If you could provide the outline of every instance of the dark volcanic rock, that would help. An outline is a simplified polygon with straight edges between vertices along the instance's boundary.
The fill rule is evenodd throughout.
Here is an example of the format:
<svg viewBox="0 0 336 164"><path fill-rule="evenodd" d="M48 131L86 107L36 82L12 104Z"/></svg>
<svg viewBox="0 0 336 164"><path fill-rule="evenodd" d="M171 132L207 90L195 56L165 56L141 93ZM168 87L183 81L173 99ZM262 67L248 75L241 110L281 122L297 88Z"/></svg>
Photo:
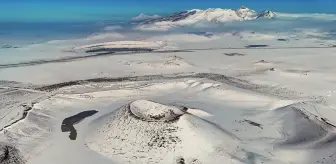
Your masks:
<svg viewBox="0 0 336 164"><path fill-rule="evenodd" d="M12 48L12 46L10 45L3 45L2 47L3 49Z"/></svg>
<svg viewBox="0 0 336 164"><path fill-rule="evenodd" d="M279 41L289 41L286 39L276 39Z"/></svg>
<svg viewBox="0 0 336 164"><path fill-rule="evenodd" d="M25 164L26 162L20 154L20 151L14 146L7 143L1 142L0 143L0 164Z"/></svg>
<svg viewBox="0 0 336 164"><path fill-rule="evenodd" d="M99 48L95 49L91 49L84 52L89 53L93 53L106 54L110 54L120 52L150 52L154 51L154 49L148 48Z"/></svg>
<svg viewBox="0 0 336 164"><path fill-rule="evenodd" d="M268 62L264 60L261 60L257 62L255 63L268 63Z"/></svg>
<svg viewBox="0 0 336 164"><path fill-rule="evenodd" d="M237 53L223 53L227 56L245 56L245 54Z"/></svg>
<svg viewBox="0 0 336 164"><path fill-rule="evenodd" d="M176 160L176 164L185 164L185 159L181 157L180 157Z"/></svg>
<svg viewBox="0 0 336 164"><path fill-rule="evenodd" d="M259 48L268 47L268 45L248 45L244 47L248 48Z"/></svg>
<svg viewBox="0 0 336 164"><path fill-rule="evenodd" d="M263 129L261 124L248 120L245 119L244 121L248 123L253 126L259 127L259 128Z"/></svg>
<svg viewBox="0 0 336 164"><path fill-rule="evenodd" d="M1 46L2 49L17 48L19 47L15 46L14 46L6 44L6 45Z"/></svg>
<svg viewBox="0 0 336 164"><path fill-rule="evenodd" d="M275 18L275 13L271 11L267 10L266 10L262 12L260 12L257 16L257 18Z"/></svg>
<svg viewBox="0 0 336 164"><path fill-rule="evenodd" d="M15 46L7 44L0 47L3 49L7 49L14 48L20 48L17 46Z"/></svg>
<svg viewBox="0 0 336 164"><path fill-rule="evenodd" d="M214 36L214 34L213 33L205 32L189 32L187 33L201 36L210 37Z"/></svg>

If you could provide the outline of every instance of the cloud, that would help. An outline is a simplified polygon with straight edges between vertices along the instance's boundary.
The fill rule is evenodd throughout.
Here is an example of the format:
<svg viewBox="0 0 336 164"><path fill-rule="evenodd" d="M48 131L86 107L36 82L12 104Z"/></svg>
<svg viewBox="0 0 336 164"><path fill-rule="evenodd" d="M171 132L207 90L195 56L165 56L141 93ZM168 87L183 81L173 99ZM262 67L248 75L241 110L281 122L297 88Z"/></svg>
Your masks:
<svg viewBox="0 0 336 164"><path fill-rule="evenodd" d="M96 40L111 39L115 39L124 38L125 36L119 33L100 33L102 34L97 34L91 35L86 38L86 40Z"/></svg>
<svg viewBox="0 0 336 164"><path fill-rule="evenodd" d="M122 29L122 27L120 26L108 26L103 29L106 31L113 31Z"/></svg>
<svg viewBox="0 0 336 164"><path fill-rule="evenodd" d="M134 20L144 20L149 19L158 18L161 16L157 15L147 15L142 13L137 16L131 19Z"/></svg>

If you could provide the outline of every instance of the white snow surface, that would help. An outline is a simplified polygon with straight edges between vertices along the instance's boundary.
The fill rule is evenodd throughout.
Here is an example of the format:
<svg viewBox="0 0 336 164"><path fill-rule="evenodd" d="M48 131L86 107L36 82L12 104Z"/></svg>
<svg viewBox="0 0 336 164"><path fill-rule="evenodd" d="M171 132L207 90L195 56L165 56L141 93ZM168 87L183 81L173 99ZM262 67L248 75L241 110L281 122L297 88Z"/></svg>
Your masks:
<svg viewBox="0 0 336 164"><path fill-rule="evenodd" d="M335 41L324 37L329 35L313 29L297 29L295 33L287 32L263 32L247 31L214 33L166 33L149 35L135 32L127 33L98 34L82 39L55 41L6 51L11 53L11 58L0 56L0 140L16 146L28 164L112 164L145 164L149 163L166 164L221 164L225 163L236 164L335 164L336 89L335 64L336 56ZM84 51L106 48L151 48L155 50L151 52L117 53L105 55L88 54ZM66 128L71 131L62 132L62 122L72 116L80 117L69 122L75 124ZM245 18L250 17L250 10L242 9L240 16ZM84 111L98 111L93 115L82 117ZM215 12L210 14L209 20L221 15ZM76 138L71 140L70 136L75 134Z"/></svg>

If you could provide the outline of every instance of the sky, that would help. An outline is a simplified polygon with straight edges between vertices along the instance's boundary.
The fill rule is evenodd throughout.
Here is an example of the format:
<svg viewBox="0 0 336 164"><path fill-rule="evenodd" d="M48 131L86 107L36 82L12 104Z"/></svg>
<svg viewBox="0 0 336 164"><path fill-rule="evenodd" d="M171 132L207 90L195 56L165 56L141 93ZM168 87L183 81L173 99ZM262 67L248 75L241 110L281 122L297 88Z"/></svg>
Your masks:
<svg viewBox="0 0 336 164"><path fill-rule="evenodd" d="M0 0L0 21L51 21L74 21L115 19L119 19L131 17L140 13L155 14L166 14L177 11L198 8L202 9L209 8L237 8L241 5L257 10L272 10L278 12L301 13L336 13L336 0Z"/></svg>

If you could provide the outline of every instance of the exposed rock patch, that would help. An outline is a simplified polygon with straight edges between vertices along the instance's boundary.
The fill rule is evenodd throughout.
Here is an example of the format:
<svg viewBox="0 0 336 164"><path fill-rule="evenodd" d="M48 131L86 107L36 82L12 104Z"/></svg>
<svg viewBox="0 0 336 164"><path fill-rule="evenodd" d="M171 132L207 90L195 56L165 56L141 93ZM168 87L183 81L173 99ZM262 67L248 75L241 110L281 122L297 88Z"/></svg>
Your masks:
<svg viewBox="0 0 336 164"><path fill-rule="evenodd" d="M255 63L259 63L263 64L270 63L264 60L261 60Z"/></svg>
<svg viewBox="0 0 336 164"><path fill-rule="evenodd" d="M14 146L10 144L2 142L0 142L0 164L25 164L26 162L21 155L19 150Z"/></svg>
<svg viewBox="0 0 336 164"><path fill-rule="evenodd" d="M235 53L223 53L227 56L245 56L247 54Z"/></svg>
<svg viewBox="0 0 336 164"><path fill-rule="evenodd" d="M6 49L15 48L19 48L19 47L6 44L6 45L1 46L2 49Z"/></svg>
<svg viewBox="0 0 336 164"><path fill-rule="evenodd" d="M289 41L287 39L283 39L282 40L281 38L276 40L280 41Z"/></svg>
<svg viewBox="0 0 336 164"><path fill-rule="evenodd" d="M245 46L245 48L262 48L269 47L269 45L249 45Z"/></svg>
<svg viewBox="0 0 336 164"><path fill-rule="evenodd" d="M253 121L245 119L244 122L245 122L253 126L259 127L259 128L263 129L262 125Z"/></svg>

